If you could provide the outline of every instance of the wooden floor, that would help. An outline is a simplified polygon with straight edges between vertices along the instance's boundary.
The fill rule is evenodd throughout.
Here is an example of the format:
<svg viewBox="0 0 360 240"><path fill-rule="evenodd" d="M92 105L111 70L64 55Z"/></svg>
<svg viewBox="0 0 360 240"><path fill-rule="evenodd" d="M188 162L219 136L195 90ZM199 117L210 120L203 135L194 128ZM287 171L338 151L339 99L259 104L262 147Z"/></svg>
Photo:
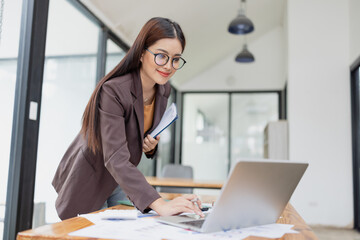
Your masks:
<svg viewBox="0 0 360 240"><path fill-rule="evenodd" d="M315 234L319 239L320 240L360 240L360 233L357 231L353 229L349 229L333 228L326 227L310 226L315 233Z"/></svg>

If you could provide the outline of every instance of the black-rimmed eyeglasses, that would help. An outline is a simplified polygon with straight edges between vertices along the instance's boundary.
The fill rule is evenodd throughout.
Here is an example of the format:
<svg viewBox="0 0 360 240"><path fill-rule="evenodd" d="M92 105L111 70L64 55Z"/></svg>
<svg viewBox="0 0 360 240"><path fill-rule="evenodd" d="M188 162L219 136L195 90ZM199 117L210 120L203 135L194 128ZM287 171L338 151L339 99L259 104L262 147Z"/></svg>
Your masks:
<svg viewBox="0 0 360 240"><path fill-rule="evenodd" d="M154 62L159 66L163 66L167 64L170 58L167 54L161 53L156 53L156 54L151 51L150 50L146 48L147 51L154 55ZM184 65L187 62L181 57L173 57L172 60L172 67L177 70L181 69Z"/></svg>

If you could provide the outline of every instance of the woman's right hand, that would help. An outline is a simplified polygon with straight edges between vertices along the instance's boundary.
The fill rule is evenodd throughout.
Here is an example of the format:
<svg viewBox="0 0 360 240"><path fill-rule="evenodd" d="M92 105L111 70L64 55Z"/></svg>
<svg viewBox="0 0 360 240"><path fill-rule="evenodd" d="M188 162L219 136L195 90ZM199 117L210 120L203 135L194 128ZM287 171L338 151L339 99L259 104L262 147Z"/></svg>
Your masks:
<svg viewBox="0 0 360 240"><path fill-rule="evenodd" d="M155 211L160 215L163 216L167 216L176 215L182 213L194 213L200 216L200 217L204 217L204 215L198 206L201 206L201 202L196 195L192 194L187 194L182 196L172 199L174 200L168 201L163 200L165 199L160 198L154 201L149 207ZM191 201L195 199L197 199L196 203Z"/></svg>

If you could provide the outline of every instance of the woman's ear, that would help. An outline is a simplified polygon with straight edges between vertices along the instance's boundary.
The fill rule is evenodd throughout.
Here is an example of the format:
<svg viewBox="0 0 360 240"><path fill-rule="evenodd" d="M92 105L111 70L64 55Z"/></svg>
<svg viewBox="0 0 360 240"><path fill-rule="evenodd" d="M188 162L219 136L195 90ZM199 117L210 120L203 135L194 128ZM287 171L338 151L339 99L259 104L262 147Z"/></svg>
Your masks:
<svg viewBox="0 0 360 240"><path fill-rule="evenodd" d="M145 51L143 51L140 58L140 62L142 63L143 62L144 52Z"/></svg>

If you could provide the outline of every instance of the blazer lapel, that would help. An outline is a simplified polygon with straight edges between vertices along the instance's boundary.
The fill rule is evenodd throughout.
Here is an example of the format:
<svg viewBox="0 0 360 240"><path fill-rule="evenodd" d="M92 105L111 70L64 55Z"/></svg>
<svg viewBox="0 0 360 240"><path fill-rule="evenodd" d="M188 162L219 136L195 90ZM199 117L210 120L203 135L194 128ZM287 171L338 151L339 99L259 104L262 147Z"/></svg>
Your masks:
<svg viewBox="0 0 360 240"><path fill-rule="evenodd" d="M136 71L132 73L133 78L133 82L131 90L131 92L133 96L133 102L136 115L138 123L138 127L140 136L143 136L144 132L144 114L143 99L142 94L143 96L141 82L138 71ZM144 139L142 138L140 143L142 147L142 140Z"/></svg>

